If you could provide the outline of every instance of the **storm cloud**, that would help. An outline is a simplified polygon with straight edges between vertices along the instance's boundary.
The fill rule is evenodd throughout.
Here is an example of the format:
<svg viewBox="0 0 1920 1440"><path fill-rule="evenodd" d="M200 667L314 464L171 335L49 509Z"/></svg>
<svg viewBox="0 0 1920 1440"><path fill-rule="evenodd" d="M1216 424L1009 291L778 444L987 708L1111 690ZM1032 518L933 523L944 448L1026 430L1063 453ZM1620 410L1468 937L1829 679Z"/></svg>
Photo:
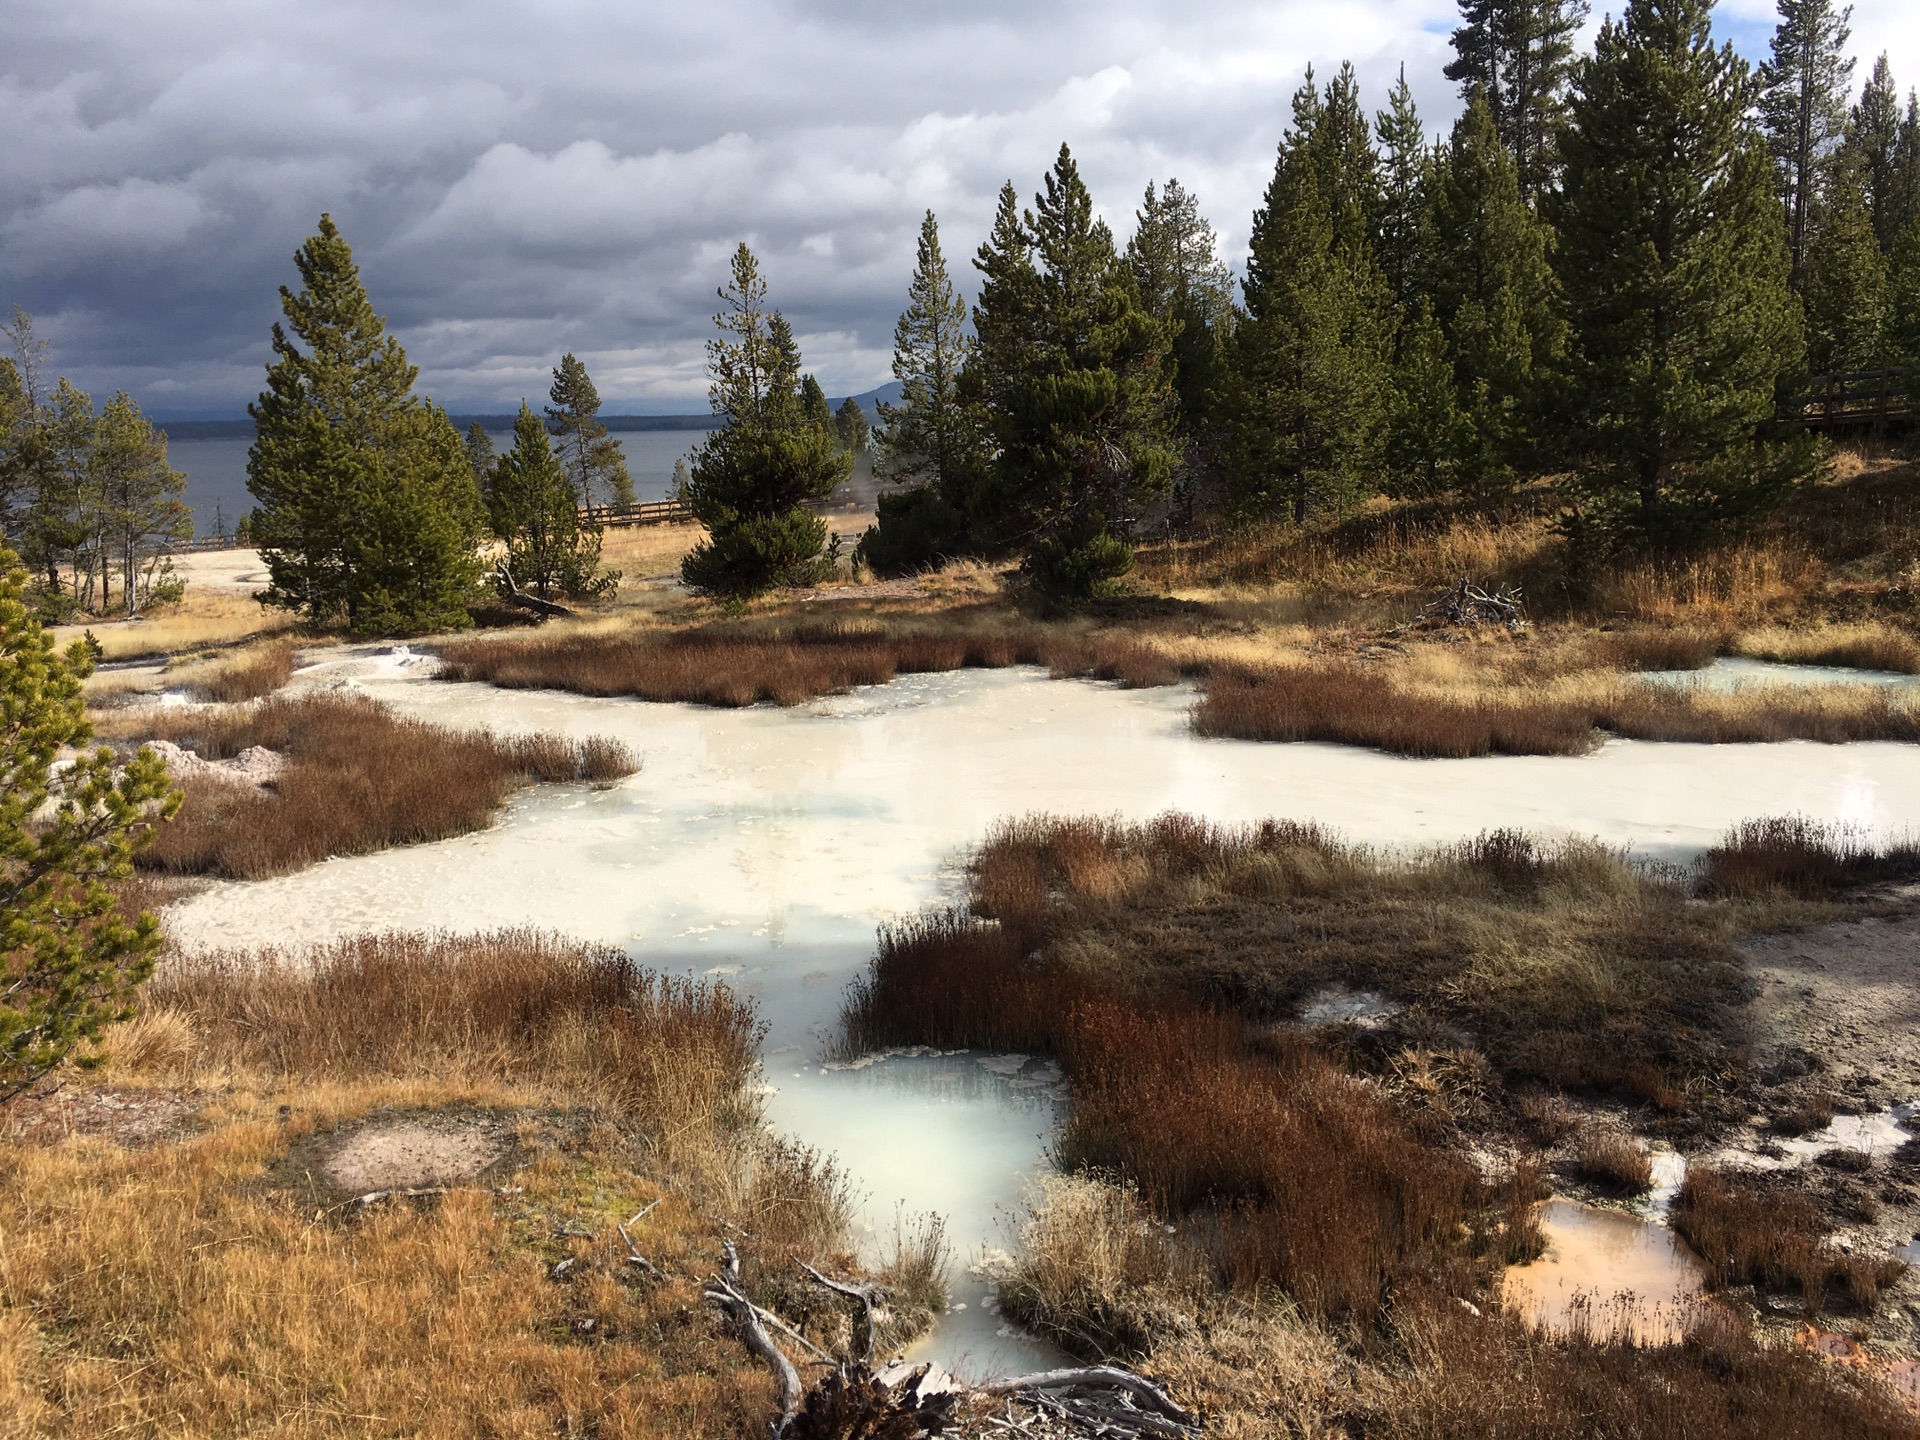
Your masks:
<svg viewBox="0 0 1920 1440"><path fill-rule="evenodd" d="M30 0L7 7L0 75L0 304L34 311L63 371L97 392L125 387L156 413L234 413L256 389L291 252L328 209L353 243L375 301L423 369L424 388L457 408L497 408L538 392L563 349L582 354L614 408L701 408L704 340L727 253L748 239L828 391L843 394L882 382L922 211L935 209L961 280L1006 178L1030 195L1061 141L1071 144L1102 210L1123 237L1144 184L1177 174L1238 254L1303 70L1352 60L1375 107L1400 64L1436 128L1458 109L1442 70L1455 11L1445 0L1370 0L1341 4L1183 0L851 0L716 0L686 6L257 0L245 5ZM1864 60L1886 48L1902 85L1920 81L1920 9L1906 0L1861 0L1852 47ZM1749 55L1763 49L1772 7L1741 0L1723 10L1724 26Z"/></svg>

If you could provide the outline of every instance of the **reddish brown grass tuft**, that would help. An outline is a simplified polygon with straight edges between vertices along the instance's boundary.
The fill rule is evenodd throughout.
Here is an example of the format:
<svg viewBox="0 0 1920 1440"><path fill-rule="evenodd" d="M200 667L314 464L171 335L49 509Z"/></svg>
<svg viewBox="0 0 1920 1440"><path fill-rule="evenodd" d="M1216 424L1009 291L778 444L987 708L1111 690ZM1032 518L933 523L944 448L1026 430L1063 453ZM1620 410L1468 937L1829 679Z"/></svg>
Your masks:
<svg viewBox="0 0 1920 1440"><path fill-rule="evenodd" d="M286 873L325 858L450 837L484 827L509 793L529 781L608 780L635 770L634 758L616 741L575 742L551 735L496 736L486 732L457 732L396 715L371 700L315 693L295 698L276 696L248 709L189 715L157 712L154 736L183 742L208 760L227 758L255 745L284 753L289 762L268 793L220 778L195 777L185 784L186 802L138 859L142 867L170 873L211 873L245 880Z"/></svg>
<svg viewBox="0 0 1920 1440"><path fill-rule="evenodd" d="M1625 1194L1640 1194L1650 1189L1653 1182L1652 1159L1645 1146L1623 1131L1606 1125L1595 1125L1588 1128L1578 1142L1573 1163L1574 1172L1583 1180L1607 1190Z"/></svg>
<svg viewBox="0 0 1920 1440"><path fill-rule="evenodd" d="M1672 1210L1673 1227L1695 1247L1708 1267L1711 1282L1718 1285L1754 1285L1766 1289L1798 1291L1810 1313L1818 1313L1832 1297L1843 1295L1860 1310L1873 1310L1885 1288L1905 1272L1906 1266L1892 1256L1844 1253L1826 1241L1830 1226L1813 1200L1782 1177L1699 1165L1690 1171Z"/></svg>
<svg viewBox="0 0 1920 1440"><path fill-rule="evenodd" d="M1783 894L1807 899L1820 898L1845 887L1905 876L1920 866L1920 853L1909 840L1878 847L1858 828L1792 815L1752 819L1736 824L1720 844L1706 852L1701 863L1705 884L1710 893L1756 899Z"/></svg>
<svg viewBox="0 0 1920 1440"><path fill-rule="evenodd" d="M296 647L291 641L272 641L245 651L231 660L188 682L187 689L201 700L220 703L237 703L261 698L284 686L292 676Z"/></svg>

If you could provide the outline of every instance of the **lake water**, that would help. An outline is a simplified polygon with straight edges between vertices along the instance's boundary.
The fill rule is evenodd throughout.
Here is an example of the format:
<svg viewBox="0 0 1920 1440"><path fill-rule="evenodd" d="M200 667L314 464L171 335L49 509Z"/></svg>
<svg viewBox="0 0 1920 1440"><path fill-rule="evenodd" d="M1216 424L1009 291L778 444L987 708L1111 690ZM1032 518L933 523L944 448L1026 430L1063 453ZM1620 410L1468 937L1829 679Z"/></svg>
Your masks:
<svg viewBox="0 0 1920 1440"><path fill-rule="evenodd" d="M246 464L250 438L229 438L169 440L169 463L187 477L187 504L193 510L197 536L213 535L220 523L230 532L237 521L254 503L246 488ZM675 459L686 458L704 440L706 432L697 430L615 431L635 484L636 498L642 501L666 499ZM488 431L497 451L512 447L512 431Z"/></svg>
<svg viewBox="0 0 1920 1440"><path fill-rule="evenodd" d="M1498 826L1591 836L1675 861L1695 855L1740 818L1791 811L1883 832L1904 831L1920 808L1920 747L1897 744L1698 746L1609 741L1591 756L1412 760L1349 747L1201 739L1187 728L1190 689L1123 691L1026 669L915 676L789 709L720 710L433 681L430 661L364 650L331 652L296 682L349 685L439 724L618 736L644 758L642 772L609 789L549 785L521 792L493 828L454 840L327 862L279 880L217 884L169 909L169 928L186 945L287 944L378 928L463 929L532 924L620 946L653 967L720 979L756 1000L770 1027L765 1053L769 1119L781 1130L837 1155L870 1198L867 1220L887 1231L896 1205L945 1215L960 1254L955 1297L967 1306L940 1324L925 1351L946 1363L997 1373L1049 1360L1049 1353L1005 1332L988 1306L990 1283L964 1268L992 1247L1012 1248L1007 1219L1044 1160L1057 1098L1043 1067L1014 1058L960 1053L888 1060L855 1071L822 1065L846 986L867 964L877 924L962 892L957 863L997 819L1037 811L1145 816L1175 808L1233 823L1274 816L1321 821L1360 841L1405 847L1449 842Z"/></svg>

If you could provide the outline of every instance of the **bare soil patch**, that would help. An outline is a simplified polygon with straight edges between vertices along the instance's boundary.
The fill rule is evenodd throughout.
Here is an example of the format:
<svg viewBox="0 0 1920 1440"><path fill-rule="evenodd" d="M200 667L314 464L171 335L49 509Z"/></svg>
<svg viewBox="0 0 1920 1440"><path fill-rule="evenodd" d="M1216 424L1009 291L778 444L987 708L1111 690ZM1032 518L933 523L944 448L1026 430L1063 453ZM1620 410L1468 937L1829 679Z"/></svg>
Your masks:
<svg viewBox="0 0 1920 1440"><path fill-rule="evenodd" d="M449 1185L475 1180L508 1153L511 1141L494 1117L483 1115L376 1119L332 1140L330 1151L321 1162L321 1174L341 1191L357 1195L377 1191Z"/></svg>
<svg viewBox="0 0 1920 1440"><path fill-rule="evenodd" d="M190 1130L200 1102L194 1093L168 1090L62 1089L45 1094L23 1094L7 1104L3 1113L6 1138L45 1146L78 1136L103 1138L131 1150L179 1138Z"/></svg>

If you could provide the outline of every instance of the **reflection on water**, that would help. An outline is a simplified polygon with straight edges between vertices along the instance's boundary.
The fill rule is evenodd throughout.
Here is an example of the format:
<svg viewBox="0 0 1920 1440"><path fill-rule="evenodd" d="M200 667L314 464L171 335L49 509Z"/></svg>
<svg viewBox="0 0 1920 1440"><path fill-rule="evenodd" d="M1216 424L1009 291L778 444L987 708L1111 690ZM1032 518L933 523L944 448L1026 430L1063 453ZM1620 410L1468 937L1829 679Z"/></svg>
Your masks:
<svg viewBox="0 0 1920 1440"><path fill-rule="evenodd" d="M279 880L215 885L169 909L169 927L187 945L288 943L380 928L463 929L532 924L619 946L657 968L715 978L755 998L769 1026L766 1067L775 1124L834 1154L872 1199L870 1214L889 1224L895 1203L945 1213L963 1266L984 1246L1005 1244L1000 1215L1044 1158L1052 1092L1030 1065L1002 1075L969 1057L921 1057L855 1070L821 1070L846 986L867 964L876 924L960 892L956 862L999 818L1040 810L1142 817L1177 808L1229 823L1278 816L1325 822L1359 842L1414 846L1453 841L1498 826L1590 835L1669 859L1691 856L1749 814L1789 812L1892 829L1920 808L1920 746L1699 746L1610 742L1592 756L1411 760L1353 748L1196 739L1187 728L1188 690L1121 691L1026 670L919 676L790 709L719 710L435 682L403 657L343 651L300 672L300 684L347 684L441 724L618 736L644 758L643 772L611 788L539 787L512 800L501 823L477 835L322 864ZM936 1357L981 1359L1008 1343L972 1301L937 1337Z"/></svg>
<svg viewBox="0 0 1920 1440"><path fill-rule="evenodd" d="M1542 1259L1506 1270L1502 1303L1552 1334L1584 1333L1596 1339L1630 1338L1640 1344L1670 1343L1681 1338L1703 1298L1704 1272L1696 1256L1670 1229L1636 1216L1559 1199L1544 1203L1539 1218L1548 1243Z"/></svg>

